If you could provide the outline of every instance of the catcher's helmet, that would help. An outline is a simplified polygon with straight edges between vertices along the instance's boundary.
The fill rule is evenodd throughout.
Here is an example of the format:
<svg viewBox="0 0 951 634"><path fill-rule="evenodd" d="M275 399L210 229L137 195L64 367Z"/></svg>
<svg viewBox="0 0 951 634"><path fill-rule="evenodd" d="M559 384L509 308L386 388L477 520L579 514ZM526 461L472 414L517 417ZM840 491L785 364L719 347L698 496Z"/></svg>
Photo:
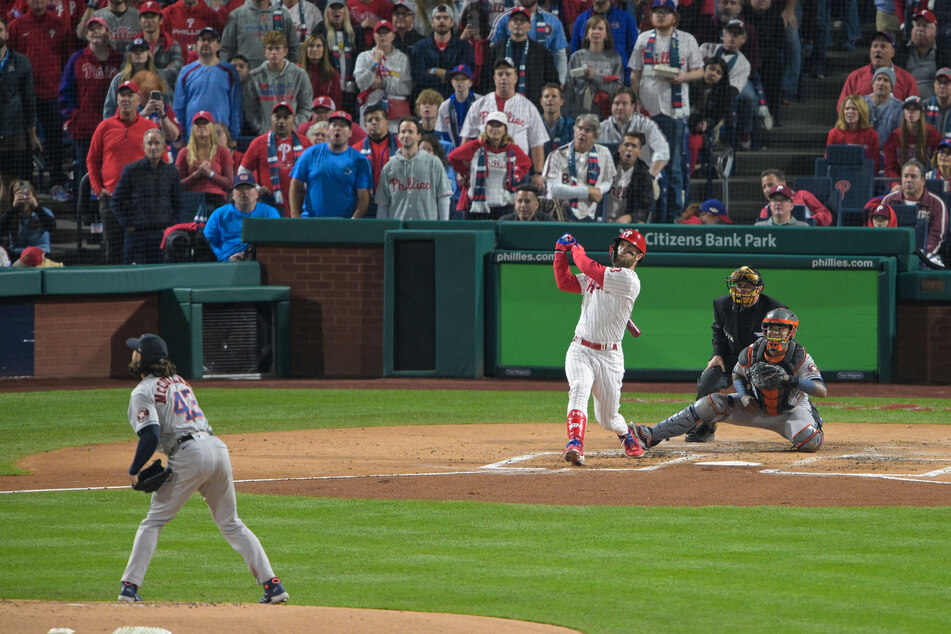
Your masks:
<svg viewBox="0 0 951 634"><path fill-rule="evenodd" d="M799 318L787 308L777 308L768 312L763 320L762 325L764 336L767 340L766 351L768 356L779 356L784 354L790 341L795 337L799 324ZM766 328L770 325L774 325L785 326L789 328L789 332L783 337L771 337Z"/></svg>
<svg viewBox="0 0 951 634"><path fill-rule="evenodd" d="M609 258L613 262L617 247L622 240L628 242L638 249L642 254L646 255L646 241L642 234L632 228L624 231L617 237L613 241L609 248Z"/></svg>
<svg viewBox="0 0 951 634"><path fill-rule="evenodd" d="M742 307L747 307L753 304L764 288L764 283L762 278L757 270L751 267L745 265L736 269L726 280L726 282L734 303ZM741 288L736 285L742 282L754 285L752 289L745 288Z"/></svg>

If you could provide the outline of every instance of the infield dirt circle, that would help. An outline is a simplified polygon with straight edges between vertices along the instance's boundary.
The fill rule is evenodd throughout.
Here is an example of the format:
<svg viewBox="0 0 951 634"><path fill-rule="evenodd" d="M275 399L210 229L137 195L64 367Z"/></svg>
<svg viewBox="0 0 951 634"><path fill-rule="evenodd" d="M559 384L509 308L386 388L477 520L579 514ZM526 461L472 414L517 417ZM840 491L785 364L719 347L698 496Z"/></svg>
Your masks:
<svg viewBox="0 0 951 634"><path fill-rule="evenodd" d="M591 422L585 442L586 467L570 467L560 458L565 433L564 422L360 428L222 435L230 450L239 493L354 498L451 500L560 505L661 505L924 506L951 505L951 435L946 425L825 424L825 446L815 455L790 451L788 442L772 432L721 424L714 443L692 444L679 440L662 443L638 459L625 458L615 437ZM288 606L227 606L206 606L235 627L224 627L233 632L261 631L279 608L281 625L289 631L307 631L308 624L326 622L326 631L554 632L567 630L534 624L466 616ZM29 475L0 477L1 491L113 487L129 485L120 468L134 452L134 441L64 449L26 457L17 462ZM46 632L40 625L59 613L77 632L114 630L130 613L153 616L171 631L209 631L195 620L213 612L195 611L194 606L167 604L124 606L88 603L80 605L1 601L0 619L5 631ZM349 387L477 389L562 389L561 382L379 380L375 381L276 382L273 387ZM909 398L947 398L951 387L855 385L833 385L830 391L837 396L898 396ZM691 392L689 384L625 384L624 392ZM195 383L200 398L201 387L235 384L206 381ZM55 389L36 381L24 389ZM6 629L13 622L23 622L24 629ZM70 481L63 481L64 465L69 465Z"/></svg>

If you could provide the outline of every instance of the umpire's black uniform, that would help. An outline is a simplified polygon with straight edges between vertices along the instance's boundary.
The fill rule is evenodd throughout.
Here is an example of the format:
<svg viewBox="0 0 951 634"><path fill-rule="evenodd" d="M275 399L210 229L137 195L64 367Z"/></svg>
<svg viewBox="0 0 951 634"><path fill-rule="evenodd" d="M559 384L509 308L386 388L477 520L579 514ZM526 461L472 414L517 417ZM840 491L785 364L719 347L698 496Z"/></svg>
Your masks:
<svg viewBox="0 0 951 634"><path fill-rule="evenodd" d="M714 311L714 321L712 325L712 356L718 355L723 357L726 371L722 371L718 366L712 366L703 372L697 382L697 399L732 385L732 370L736 363L740 352L756 340L754 333L761 332L763 319L768 312L776 308L786 307L786 305L765 294L760 294L755 304L746 308L742 308L734 302L730 294L715 299L713 303Z"/></svg>

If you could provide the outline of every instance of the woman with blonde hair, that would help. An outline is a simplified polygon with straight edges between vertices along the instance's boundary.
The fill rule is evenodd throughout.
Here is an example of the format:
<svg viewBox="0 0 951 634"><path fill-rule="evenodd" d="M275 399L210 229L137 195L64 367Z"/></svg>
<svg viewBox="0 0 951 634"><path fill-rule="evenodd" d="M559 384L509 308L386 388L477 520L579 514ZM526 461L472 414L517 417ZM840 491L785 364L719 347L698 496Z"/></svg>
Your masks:
<svg viewBox="0 0 951 634"><path fill-rule="evenodd" d="M339 75L342 98L334 102L352 115L356 115L356 96L359 91L354 78L355 65L358 55L367 48L363 28L352 23L349 10L344 0L329 0L324 11L324 20L314 29L314 33L321 34L325 36L332 64Z"/></svg>
<svg viewBox="0 0 951 634"><path fill-rule="evenodd" d="M204 203L215 208L224 204L226 195L230 189L234 179L234 166L232 157L227 148L219 145L214 127L215 122L212 113L205 111L199 111L193 116L191 134L186 148L178 153L176 164L183 191L201 193L205 195Z"/></svg>
<svg viewBox="0 0 951 634"><path fill-rule="evenodd" d="M582 114L594 114L604 119L611 115L611 94L619 87L623 86L624 70L624 62L615 48L610 25L602 15L592 14L585 24L582 46L571 55L568 64L568 78L565 84L566 105L565 109L568 115L575 118Z"/></svg>
<svg viewBox="0 0 951 634"><path fill-rule="evenodd" d="M108 89L103 107L103 119L109 118L115 115L117 108L117 102L116 98L118 87L123 83L131 80L137 72L145 70L158 74L150 48L141 38L136 38L131 44L123 59L123 63L118 74L113 79ZM163 90L163 98L166 102L171 103L171 93Z"/></svg>
<svg viewBox="0 0 951 634"><path fill-rule="evenodd" d="M931 156L941 140L941 135L935 127L924 120L921 97L911 96L904 100L902 122L896 130L891 133L886 141L884 149L884 173L886 177L900 178L901 166L914 157L924 165L930 164Z"/></svg>
<svg viewBox="0 0 951 634"><path fill-rule="evenodd" d="M301 57L300 66L307 74L310 81L314 98L326 95L336 103L341 102L342 95L339 73L335 70L326 37L324 34L314 32L307 36L302 45L303 53Z"/></svg>
<svg viewBox="0 0 951 634"><path fill-rule="evenodd" d="M881 170L881 162L879 140L877 131L871 126L869 106L860 95L850 95L843 100L840 107L837 122L827 135L826 145L859 145L865 147L865 156L874 161L876 174Z"/></svg>
<svg viewBox="0 0 951 634"><path fill-rule="evenodd" d="M466 219L489 219L496 220L503 215L514 212L514 199L517 185L528 174L533 162L514 142L507 133L507 118L504 112L496 111L488 115L483 131L478 138L469 141L450 152L447 160L456 172L461 194L457 210L466 210Z"/></svg>

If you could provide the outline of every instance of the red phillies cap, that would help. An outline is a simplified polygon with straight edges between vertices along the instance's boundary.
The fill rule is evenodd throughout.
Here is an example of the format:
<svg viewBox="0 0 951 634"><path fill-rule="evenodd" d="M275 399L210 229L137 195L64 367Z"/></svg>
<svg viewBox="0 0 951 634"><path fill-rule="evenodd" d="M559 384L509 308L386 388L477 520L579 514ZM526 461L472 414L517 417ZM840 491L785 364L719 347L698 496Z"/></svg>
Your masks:
<svg viewBox="0 0 951 634"><path fill-rule="evenodd" d="M914 19L923 18L930 23L937 24L938 21L936 15L932 11L925 9L917 9L914 13Z"/></svg>
<svg viewBox="0 0 951 634"><path fill-rule="evenodd" d="M395 30L391 22L386 20L382 20L377 22L373 28L373 33L375 34L380 30L385 28L394 33Z"/></svg>
<svg viewBox="0 0 951 634"><path fill-rule="evenodd" d="M326 96L318 96L314 101L312 106L314 109L319 108L326 108L332 111L336 110L336 106L334 102L330 97Z"/></svg>
<svg viewBox="0 0 951 634"><path fill-rule="evenodd" d="M32 246L24 249L21 253L19 260L13 265L18 268L37 267L43 262L45 255L43 251L38 247Z"/></svg>
<svg viewBox="0 0 951 634"><path fill-rule="evenodd" d="M527 9L523 7L519 6L512 9L509 14L509 21L516 15L522 15L526 20L531 21L531 16Z"/></svg>
<svg viewBox="0 0 951 634"><path fill-rule="evenodd" d="M123 89L127 88L138 94L140 91L139 87L136 82L132 81L133 80L129 80L122 83L117 89L117 93Z"/></svg>
<svg viewBox="0 0 951 634"><path fill-rule="evenodd" d="M271 112L274 113L279 107L284 107L288 109L292 115L296 113L295 112L294 108L290 103L285 101L277 102L273 107Z"/></svg>
<svg viewBox="0 0 951 634"><path fill-rule="evenodd" d="M152 13L162 15L162 10L160 4L152 0L149 0L137 6L140 15L148 13Z"/></svg>
<svg viewBox="0 0 951 634"><path fill-rule="evenodd" d="M89 25L97 23L103 26L108 32L109 27L105 20L101 17L97 16L94 16L87 21L87 30Z"/></svg>
<svg viewBox="0 0 951 634"><path fill-rule="evenodd" d="M213 115L207 111L203 110L198 112L193 115L192 120L192 124L199 119L203 119L211 123L215 122Z"/></svg>
<svg viewBox="0 0 951 634"><path fill-rule="evenodd" d="M777 196L782 196L793 201L795 192L792 189L785 185L778 185L769 192L769 198L771 199Z"/></svg>
<svg viewBox="0 0 951 634"><path fill-rule="evenodd" d="M331 113L328 118L328 121L332 121L335 119L341 119L345 120L348 124L352 126L352 118L350 114L345 111L338 110Z"/></svg>

